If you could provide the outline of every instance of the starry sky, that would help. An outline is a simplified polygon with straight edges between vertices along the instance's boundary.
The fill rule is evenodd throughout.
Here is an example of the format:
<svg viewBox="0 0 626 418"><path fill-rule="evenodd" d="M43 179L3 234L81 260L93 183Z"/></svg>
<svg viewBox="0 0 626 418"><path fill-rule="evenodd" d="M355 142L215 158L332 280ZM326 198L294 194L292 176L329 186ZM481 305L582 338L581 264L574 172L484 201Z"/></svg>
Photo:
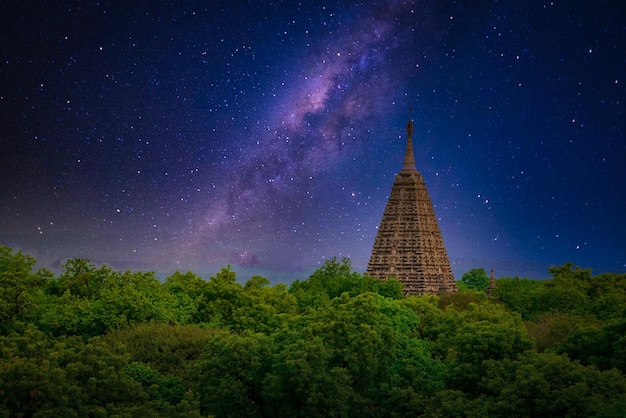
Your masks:
<svg viewBox="0 0 626 418"><path fill-rule="evenodd" d="M412 107L416 166L425 178L456 278L472 268L495 268L496 276L546 278L550 266L571 262L596 273L626 271L626 7L621 0L579 1L452 0L396 1L215 1L80 1L3 2L0 23L0 243L33 254L42 266L56 270L67 258L85 258L117 268L156 271L162 278L178 269L208 277L230 263L243 281L255 273L284 284L305 277L330 257L349 257L355 269L364 273L395 174L402 168L409 111Z"/></svg>

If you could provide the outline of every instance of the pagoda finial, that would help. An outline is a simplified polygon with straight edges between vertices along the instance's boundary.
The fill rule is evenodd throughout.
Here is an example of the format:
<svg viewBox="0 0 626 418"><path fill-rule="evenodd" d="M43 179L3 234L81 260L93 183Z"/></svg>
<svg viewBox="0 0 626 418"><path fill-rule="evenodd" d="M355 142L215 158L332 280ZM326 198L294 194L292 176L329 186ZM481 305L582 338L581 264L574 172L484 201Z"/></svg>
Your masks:
<svg viewBox="0 0 626 418"><path fill-rule="evenodd" d="M406 127L407 135L407 143L405 155L404 160L404 165L402 171L417 171L415 164L415 160L412 142L413 127L412 118L412 108L409 108L409 118L408 123Z"/></svg>

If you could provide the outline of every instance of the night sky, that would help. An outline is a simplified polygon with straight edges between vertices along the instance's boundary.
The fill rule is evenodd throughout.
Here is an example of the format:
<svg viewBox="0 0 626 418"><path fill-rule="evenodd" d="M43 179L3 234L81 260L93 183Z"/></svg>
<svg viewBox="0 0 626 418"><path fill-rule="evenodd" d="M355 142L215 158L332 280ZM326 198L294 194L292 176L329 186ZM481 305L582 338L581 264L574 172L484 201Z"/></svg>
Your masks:
<svg viewBox="0 0 626 418"><path fill-rule="evenodd" d="M243 281L257 273L276 283L303 279L330 257L349 257L356 271L364 272L395 175L402 168L406 138L405 127L412 107L416 164L429 189L456 279L471 268L495 268L496 276L546 278L549 267L570 261L595 273L626 271L626 8L623 1L301 1L2 2L0 14L0 243L36 256L40 266L56 269L68 258L85 258L120 269L151 270L163 277L177 270L190 270L206 278L230 263Z"/></svg>

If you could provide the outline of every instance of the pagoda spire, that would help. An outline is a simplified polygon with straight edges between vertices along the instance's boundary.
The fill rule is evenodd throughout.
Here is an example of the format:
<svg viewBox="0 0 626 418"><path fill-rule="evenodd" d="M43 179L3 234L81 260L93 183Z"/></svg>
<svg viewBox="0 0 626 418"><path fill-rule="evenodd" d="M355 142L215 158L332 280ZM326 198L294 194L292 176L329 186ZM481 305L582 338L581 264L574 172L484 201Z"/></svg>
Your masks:
<svg viewBox="0 0 626 418"><path fill-rule="evenodd" d="M496 285L494 269L494 268L492 263L491 271L490 282L485 292L488 296L489 297L494 297L493 291L495 290L497 286Z"/></svg>
<svg viewBox="0 0 626 418"><path fill-rule="evenodd" d="M413 127L412 119L411 117L412 109L410 109L408 123L406 127L407 137L407 142L402 172L415 172L417 171L416 167L412 141Z"/></svg>
<svg viewBox="0 0 626 418"><path fill-rule="evenodd" d="M406 127L407 137L407 144L403 168L395 178L383 216L375 239L367 269L367 276L376 277L384 281L388 278L395 278L403 284L405 294L437 294L458 292L436 215L423 178L416 168L412 142L413 124L410 116Z"/></svg>

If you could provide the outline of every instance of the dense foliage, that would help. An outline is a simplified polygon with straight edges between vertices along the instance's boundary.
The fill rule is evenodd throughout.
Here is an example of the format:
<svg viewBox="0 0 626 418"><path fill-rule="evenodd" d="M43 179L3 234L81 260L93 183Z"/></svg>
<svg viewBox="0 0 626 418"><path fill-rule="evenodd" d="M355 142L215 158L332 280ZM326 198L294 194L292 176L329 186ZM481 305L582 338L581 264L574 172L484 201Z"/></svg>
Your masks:
<svg viewBox="0 0 626 418"><path fill-rule="evenodd" d="M0 246L0 417L165 416L169 417L232 416L270 417L351 416L504 417L619 417L626 411L626 275L606 274L594 276L569 264L551 270L552 280L498 279L494 298L470 289L452 295L403 297L401 284L391 279L383 283L354 272L347 260L327 262L307 280L272 286L264 277L253 277L242 285L228 267L206 281L190 272L177 272L161 283L153 273L118 271L79 259L69 260L58 277L44 270L34 271L34 258Z"/></svg>
<svg viewBox="0 0 626 418"><path fill-rule="evenodd" d="M472 269L467 272L463 274L460 283L460 290L472 290L485 291L489 284L489 278L484 268L475 268L477 269Z"/></svg>

